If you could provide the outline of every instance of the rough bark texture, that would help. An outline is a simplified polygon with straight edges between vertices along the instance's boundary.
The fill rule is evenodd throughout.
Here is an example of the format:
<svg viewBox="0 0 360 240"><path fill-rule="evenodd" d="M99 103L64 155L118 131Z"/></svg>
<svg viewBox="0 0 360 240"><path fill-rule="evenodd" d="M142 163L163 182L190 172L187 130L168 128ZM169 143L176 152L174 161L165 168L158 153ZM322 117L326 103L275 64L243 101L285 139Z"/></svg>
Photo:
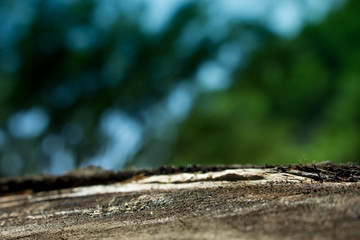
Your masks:
<svg viewBox="0 0 360 240"><path fill-rule="evenodd" d="M314 165L276 166L253 167L249 166L235 166L171 168L117 172L102 171L96 168L78 170L61 177L41 176L12 179L1 179L0 184L0 239L166 239L355 239L360 239L360 167L352 164L338 165L329 163Z"/></svg>

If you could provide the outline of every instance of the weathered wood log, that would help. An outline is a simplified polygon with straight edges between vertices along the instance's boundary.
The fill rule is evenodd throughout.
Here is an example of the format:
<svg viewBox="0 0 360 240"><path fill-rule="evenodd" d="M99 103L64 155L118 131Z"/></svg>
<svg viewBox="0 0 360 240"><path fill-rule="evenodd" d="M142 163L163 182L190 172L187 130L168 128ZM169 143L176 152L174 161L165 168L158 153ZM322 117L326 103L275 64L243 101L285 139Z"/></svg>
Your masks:
<svg viewBox="0 0 360 240"><path fill-rule="evenodd" d="M271 239L360 239L360 167L354 164L338 165L329 163L313 165L273 166L225 166L174 168L170 167L151 170L138 170L115 172L105 171L95 168L81 169L60 177L42 176L0 180L0 239L182 239L256 239L260 238Z"/></svg>

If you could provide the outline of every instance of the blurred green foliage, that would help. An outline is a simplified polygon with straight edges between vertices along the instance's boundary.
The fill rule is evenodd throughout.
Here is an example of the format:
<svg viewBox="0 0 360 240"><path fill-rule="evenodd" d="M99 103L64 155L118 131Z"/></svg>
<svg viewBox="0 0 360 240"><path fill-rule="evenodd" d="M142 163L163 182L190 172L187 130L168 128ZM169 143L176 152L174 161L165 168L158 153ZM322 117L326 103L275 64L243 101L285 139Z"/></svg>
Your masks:
<svg viewBox="0 0 360 240"><path fill-rule="evenodd" d="M179 83L191 81L201 65L205 62L214 58L221 46L230 41L241 43L245 32L256 32L260 35L270 34L266 29L255 24L228 23L229 32L225 34L203 33L202 28L206 26L209 17L206 13L205 1L191 1L181 7L157 33L146 30L140 22L144 9L143 5L121 1L65 1L53 0L15 1L7 0L0 3L0 154L0 175L14 175L41 172L60 172L54 168L68 169L75 166L90 163L102 163L97 156L111 152L108 167L120 168L132 157L130 152L145 146L154 138L151 131L152 126L148 126L147 119L152 117L151 109L164 99ZM125 122L134 129L118 129ZM122 147L132 140L131 151ZM140 142L133 138L139 138L139 132L145 132ZM146 163L151 166L152 160L147 158Z"/></svg>
<svg viewBox="0 0 360 240"><path fill-rule="evenodd" d="M307 27L300 36L292 40L285 40L271 32L265 22L231 19L224 24L216 21L209 10L209 1L190 1L179 9L158 32L147 31L141 22L144 6L123 1L71 1L51 0L21 1L3 0L0 5L0 176L5 176L41 172L57 172L56 168L67 169L64 165L75 166L97 163L116 168L127 166L151 166L165 164L264 163L284 163L297 162L305 153L310 161L332 160L337 162L358 161L359 147L360 89L358 63L360 59L358 13L360 4L350 0L346 7L333 14L323 23ZM203 65L218 66L228 71L231 79L231 88L203 90L197 79ZM241 57L240 65L229 67L218 57L225 48L230 57ZM169 105L169 97L176 92L182 100ZM101 153L111 157L112 165L101 160ZM186 100L192 111L179 110ZM176 117L169 114L174 107Z"/></svg>
<svg viewBox="0 0 360 240"><path fill-rule="evenodd" d="M175 164L196 163L202 164L237 163L254 163L258 164L273 163L298 163L305 160L309 163L313 161L359 162L360 150L360 31L359 16L360 1L349 1L346 7L330 15L323 23L306 27L299 37L289 41L280 40L268 41L251 57L248 66L234 74L235 84L227 91L204 94L197 101L190 116L180 127L178 141L174 144L171 162Z"/></svg>

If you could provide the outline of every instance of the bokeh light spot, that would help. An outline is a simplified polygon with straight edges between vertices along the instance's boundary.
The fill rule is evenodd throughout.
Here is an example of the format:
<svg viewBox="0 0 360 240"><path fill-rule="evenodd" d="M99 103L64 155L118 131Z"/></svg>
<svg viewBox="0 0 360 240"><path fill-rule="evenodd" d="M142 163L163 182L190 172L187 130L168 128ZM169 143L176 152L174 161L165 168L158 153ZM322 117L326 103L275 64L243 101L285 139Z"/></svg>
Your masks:
<svg viewBox="0 0 360 240"><path fill-rule="evenodd" d="M26 139L29 138L33 138L39 136L47 127L49 123L49 118L46 112L42 108L38 107L34 107L28 110L21 111L11 116L8 122L8 128L10 132L14 137Z"/></svg>

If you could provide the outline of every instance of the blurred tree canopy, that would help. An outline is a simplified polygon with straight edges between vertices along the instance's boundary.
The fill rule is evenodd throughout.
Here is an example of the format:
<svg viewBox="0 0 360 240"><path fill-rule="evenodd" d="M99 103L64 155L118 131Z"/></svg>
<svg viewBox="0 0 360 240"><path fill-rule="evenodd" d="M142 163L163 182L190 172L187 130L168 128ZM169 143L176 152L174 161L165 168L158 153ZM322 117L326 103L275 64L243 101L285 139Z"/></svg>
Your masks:
<svg viewBox="0 0 360 240"><path fill-rule="evenodd" d="M336 162L359 162L360 149L360 70L358 64L360 60L360 27L357 23L360 19L360 1L349 1L345 8L332 14L322 24L309 26L295 39L288 41L276 39L265 43L252 57L245 69L241 69L234 74L234 84L228 91L207 93L201 96L196 103L189 117L180 127L178 141L174 144L171 162L176 164L193 163L273 163L292 163L330 160Z"/></svg>
<svg viewBox="0 0 360 240"><path fill-rule="evenodd" d="M142 165L204 163L266 163L295 162L305 153L313 160L357 161L359 134L359 87L357 70L359 30L357 26L359 3L351 2L343 9L333 14L323 24L310 26L295 40L285 40L277 36L263 22L231 20L224 23L213 17L208 1L189 1L181 6L159 31L149 31L140 21L146 5L122 1L75 1L47 0L21 1L3 0L0 6L0 176L42 172L59 173L79 165L96 164L109 168L121 168L125 166ZM208 90L201 81L213 80L213 74L222 80L220 84L214 81Z"/></svg>
<svg viewBox="0 0 360 240"><path fill-rule="evenodd" d="M7 0L0 3L1 32L0 47L0 87L1 91L0 102L0 175L13 175L44 171L57 172L83 164L101 164L107 161L107 167L118 168L131 158L135 151L152 138L152 132L154 117L153 109L179 85L190 81L203 63L214 58L221 46L228 41L242 41L245 31L269 34L265 29L255 24L229 24L230 33L215 36L213 32L201 35L198 31L207 23L205 1L193 1L183 5L159 32L146 31L140 23L140 17L144 9L144 5L120 1L60 1L56 0L22 1ZM105 152L111 163L98 156L99 151Z"/></svg>

